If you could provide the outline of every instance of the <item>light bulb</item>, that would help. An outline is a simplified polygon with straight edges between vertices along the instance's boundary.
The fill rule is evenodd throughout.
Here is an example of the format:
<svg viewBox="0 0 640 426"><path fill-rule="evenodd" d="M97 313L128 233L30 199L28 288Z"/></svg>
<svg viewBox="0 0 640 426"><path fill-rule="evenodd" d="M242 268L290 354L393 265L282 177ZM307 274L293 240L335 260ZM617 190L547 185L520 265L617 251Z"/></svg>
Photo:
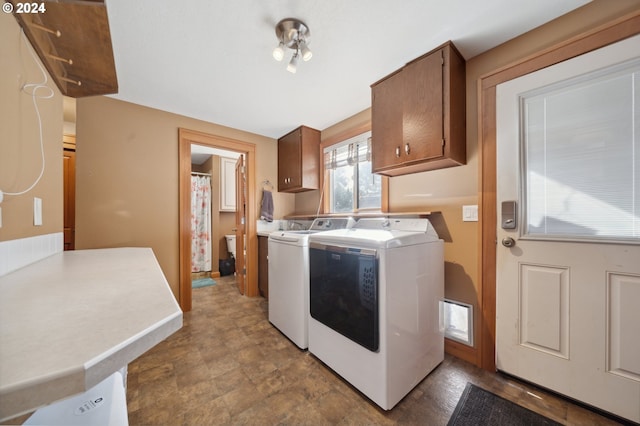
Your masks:
<svg viewBox="0 0 640 426"><path fill-rule="evenodd" d="M295 74L297 70L298 56L298 52L296 51L294 55L292 57L287 67L287 71L291 72L291 73Z"/></svg>
<svg viewBox="0 0 640 426"><path fill-rule="evenodd" d="M282 61L284 54L283 44L281 41L278 46L275 48L274 49L272 54L273 54L274 59L278 61Z"/></svg>
<svg viewBox="0 0 640 426"><path fill-rule="evenodd" d="M308 61L313 57L312 52L308 47L306 43L306 42L303 41L301 44L301 53L303 61Z"/></svg>

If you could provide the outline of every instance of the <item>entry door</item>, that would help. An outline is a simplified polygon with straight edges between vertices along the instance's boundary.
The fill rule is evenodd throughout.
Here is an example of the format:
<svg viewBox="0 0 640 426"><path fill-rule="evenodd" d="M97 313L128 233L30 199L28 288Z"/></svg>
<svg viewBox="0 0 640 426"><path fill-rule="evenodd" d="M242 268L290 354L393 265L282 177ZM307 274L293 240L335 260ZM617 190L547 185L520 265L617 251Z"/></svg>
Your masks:
<svg viewBox="0 0 640 426"><path fill-rule="evenodd" d="M640 422L640 80L640 61L632 62L640 47L640 40L636 37L503 84L497 88L497 195L498 203L496 333L496 364L498 369L636 422Z"/></svg>
<svg viewBox="0 0 640 426"><path fill-rule="evenodd" d="M236 281L240 294L245 294L245 251L244 242L246 215L246 177L243 154L238 159L235 166L236 188L236 213L235 217L236 249L236 258L235 262L236 274Z"/></svg>

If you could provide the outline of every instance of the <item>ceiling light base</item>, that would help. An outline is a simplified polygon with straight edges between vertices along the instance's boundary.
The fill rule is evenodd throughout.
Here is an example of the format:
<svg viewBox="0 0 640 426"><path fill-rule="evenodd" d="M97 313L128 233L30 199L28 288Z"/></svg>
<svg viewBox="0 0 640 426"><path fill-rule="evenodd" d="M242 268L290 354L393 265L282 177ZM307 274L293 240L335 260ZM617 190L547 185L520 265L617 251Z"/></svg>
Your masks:
<svg viewBox="0 0 640 426"><path fill-rule="evenodd" d="M276 26L275 30L278 38L287 48L296 49L299 42L308 39L310 36L310 31L304 22L294 18L284 18Z"/></svg>

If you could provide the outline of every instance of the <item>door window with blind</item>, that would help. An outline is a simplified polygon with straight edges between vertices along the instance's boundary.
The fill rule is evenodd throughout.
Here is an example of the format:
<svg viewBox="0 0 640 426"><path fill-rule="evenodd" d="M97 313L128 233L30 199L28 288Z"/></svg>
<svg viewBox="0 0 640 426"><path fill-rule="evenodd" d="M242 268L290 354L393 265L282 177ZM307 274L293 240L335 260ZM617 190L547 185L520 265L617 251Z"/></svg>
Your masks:
<svg viewBox="0 0 640 426"><path fill-rule="evenodd" d="M524 172L523 193L525 197L525 236L533 238L569 239L624 240L639 243L640 237L640 60L635 60L521 95L521 116L524 142L522 167Z"/></svg>
<svg viewBox="0 0 640 426"><path fill-rule="evenodd" d="M381 204L381 176L371 173L371 132L367 132L339 143L325 148L324 153L325 170L328 181L326 185L331 213L339 213L354 212L364 210L380 210Z"/></svg>

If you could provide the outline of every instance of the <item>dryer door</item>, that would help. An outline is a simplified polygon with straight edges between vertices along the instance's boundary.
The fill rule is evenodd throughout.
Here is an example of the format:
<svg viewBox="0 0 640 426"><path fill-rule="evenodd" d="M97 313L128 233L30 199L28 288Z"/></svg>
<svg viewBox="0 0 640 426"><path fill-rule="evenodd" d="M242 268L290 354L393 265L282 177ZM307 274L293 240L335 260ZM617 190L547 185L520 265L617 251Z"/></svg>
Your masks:
<svg viewBox="0 0 640 426"><path fill-rule="evenodd" d="M309 246L310 274L310 313L313 318L373 352L379 351L378 271L376 250L362 249L320 244L313 242Z"/></svg>

